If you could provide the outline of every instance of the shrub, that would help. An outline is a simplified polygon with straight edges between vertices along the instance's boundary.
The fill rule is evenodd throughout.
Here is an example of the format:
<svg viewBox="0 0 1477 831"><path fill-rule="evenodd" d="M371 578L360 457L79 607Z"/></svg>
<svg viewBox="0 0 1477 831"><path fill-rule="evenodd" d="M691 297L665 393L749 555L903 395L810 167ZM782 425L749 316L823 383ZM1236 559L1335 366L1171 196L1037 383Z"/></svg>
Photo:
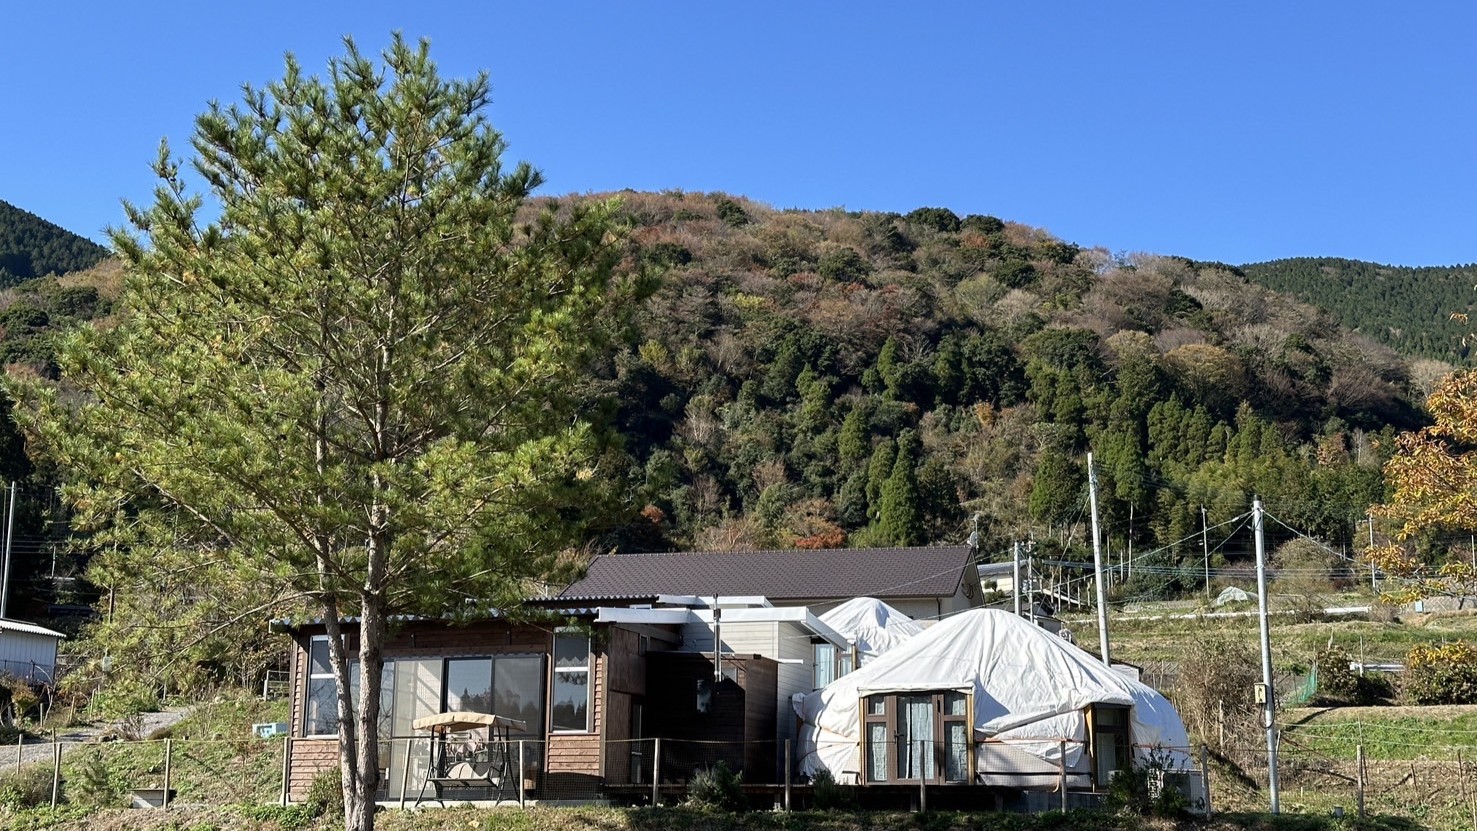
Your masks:
<svg viewBox="0 0 1477 831"><path fill-rule="evenodd" d="M40 704L41 700L35 689L26 680L10 675L0 677L0 685L8 696L12 706L15 719L20 720L28 717L36 711Z"/></svg>
<svg viewBox="0 0 1477 831"><path fill-rule="evenodd" d="M853 788L837 783L832 772L823 769L817 772L812 779L812 789L814 808L818 810L851 810L857 805Z"/></svg>
<svg viewBox="0 0 1477 831"><path fill-rule="evenodd" d="M1412 648L1407 656L1404 689L1405 695L1415 704L1477 704L1477 648L1467 641L1456 641L1437 646L1419 645Z"/></svg>
<svg viewBox="0 0 1477 831"><path fill-rule="evenodd" d="M1232 745L1236 736L1257 730L1258 709L1252 700L1252 687L1260 677L1258 654L1251 645L1216 635L1187 637L1179 662L1180 670L1170 695L1189 729L1202 743L1211 744L1222 752L1221 739Z"/></svg>
<svg viewBox="0 0 1477 831"><path fill-rule="evenodd" d="M716 210L718 218L731 227L738 227L748 224L751 220L746 210L738 203L728 198L719 198L716 203Z"/></svg>
<svg viewBox="0 0 1477 831"><path fill-rule="evenodd" d="M961 220L954 212L946 208L932 207L924 207L915 210L907 214L903 219L910 224L930 228L936 231L947 233L959 232L961 225Z"/></svg>
<svg viewBox="0 0 1477 831"><path fill-rule="evenodd" d="M1174 770L1166 756L1151 754L1149 759L1135 763L1131 769L1117 771L1110 780L1105 804L1111 810L1169 818L1176 818L1184 815L1189 807L1188 796L1169 784L1165 775Z"/></svg>
<svg viewBox="0 0 1477 831"><path fill-rule="evenodd" d="M53 780L50 766L36 764L21 767L18 771L12 768L0 774L0 806L8 810L21 810L50 804Z"/></svg>
<svg viewBox="0 0 1477 831"><path fill-rule="evenodd" d="M318 773L311 782L304 798L304 805L314 816L325 817L343 817L344 809L341 774L338 768L334 767Z"/></svg>
<svg viewBox="0 0 1477 831"><path fill-rule="evenodd" d="M696 807L729 812L740 812L746 809L747 804L742 791L742 774L731 771L725 762L720 760L712 768L700 771L690 781L688 791L688 803Z"/></svg>
<svg viewBox="0 0 1477 831"><path fill-rule="evenodd" d="M1359 676L1349 667L1349 657L1344 650L1336 646L1330 646L1319 651L1315 658L1318 682L1318 693L1320 697L1326 697L1337 701L1353 703L1357 699L1359 691Z"/></svg>
<svg viewBox="0 0 1477 831"><path fill-rule="evenodd" d="M830 281L853 282L861 279L871 273L873 266L855 250L849 247L840 247L825 251L820 257L817 266L817 274Z"/></svg>
<svg viewBox="0 0 1477 831"><path fill-rule="evenodd" d="M101 751L92 747L66 782L68 802L91 808L117 807L122 804L123 787L104 759Z"/></svg>

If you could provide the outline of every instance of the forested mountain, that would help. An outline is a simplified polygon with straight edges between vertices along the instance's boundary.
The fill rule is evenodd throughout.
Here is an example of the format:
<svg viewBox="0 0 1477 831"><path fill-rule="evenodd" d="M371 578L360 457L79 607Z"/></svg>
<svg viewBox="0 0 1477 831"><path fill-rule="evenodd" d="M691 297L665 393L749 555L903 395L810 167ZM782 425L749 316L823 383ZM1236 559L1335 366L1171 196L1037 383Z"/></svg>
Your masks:
<svg viewBox="0 0 1477 831"><path fill-rule="evenodd" d="M900 214L782 211L722 195L625 193L639 260L666 269L661 286L642 311L638 337L597 373L609 380L631 505L644 513L613 538L625 548L909 544L964 540L977 513L987 552L1029 532L1083 553L1080 525L1085 515L1085 453L1095 451L1108 532L1121 547L1131 531L1137 548L1165 545L1164 563L1198 549L1203 505L1212 525L1245 512L1255 492L1284 520L1336 543L1350 539L1354 523L1381 494L1380 457L1370 434L1418 423L1408 362L1368 337L1343 329L1327 314L1260 287L1233 268L1170 257L1115 258L991 216L960 216L937 207ZM1161 591L1193 579L1159 574Z"/></svg>
<svg viewBox="0 0 1477 831"><path fill-rule="evenodd" d="M1471 313L1477 293L1477 265L1442 267L1401 267L1335 258L1294 258L1242 266L1242 270L1251 281L1298 298L1331 313L1343 326L1363 332L1406 355L1439 359L1452 362L1464 361L1469 351L1462 339L1472 331L1469 325L1451 315Z"/></svg>
<svg viewBox="0 0 1477 831"><path fill-rule="evenodd" d="M0 288L45 275L58 275L89 268L107 257L107 249L6 202L0 200Z"/></svg>
<svg viewBox="0 0 1477 831"><path fill-rule="evenodd" d="M15 588L10 601L11 614L33 620L45 620L70 632L78 621L48 620L45 613L52 604L88 603L95 592L83 582L66 579L79 574L82 564L66 546L68 527L57 493L58 481L50 461L30 459L10 414L11 402L0 395L0 488L15 480L19 483L15 524L14 560L11 578ZM105 260L90 268L59 277L49 276L28 280L0 291L0 359L7 372L52 374L56 371L51 340L57 329L108 314L121 286L122 270L117 260Z"/></svg>
<svg viewBox="0 0 1477 831"><path fill-rule="evenodd" d="M1330 315L1258 285L1233 267L1158 256L1119 257L1074 245L1023 225L933 207L899 214L778 210L742 198L673 192L621 194L631 229L628 265L660 275L633 326L588 373L589 410L612 439L600 469L627 508L599 544L626 550L908 544L963 541L978 519L983 552L998 557L1013 539L1034 535L1040 555L1086 558L1086 452L1096 454L1104 526L1114 549L1158 550L1125 590L1131 597L1199 588L1201 508L1211 526L1241 515L1257 493L1277 517L1336 545L1350 541L1355 523L1383 493L1379 466L1390 445L1373 437L1421 423L1410 363L1371 338L1342 328ZM112 262L79 275L31 281L0 293L0 346L13 370L50 372L48 333L55 325L106 313L120 276ZM43 464L35 489L52 488Z"/></svg>

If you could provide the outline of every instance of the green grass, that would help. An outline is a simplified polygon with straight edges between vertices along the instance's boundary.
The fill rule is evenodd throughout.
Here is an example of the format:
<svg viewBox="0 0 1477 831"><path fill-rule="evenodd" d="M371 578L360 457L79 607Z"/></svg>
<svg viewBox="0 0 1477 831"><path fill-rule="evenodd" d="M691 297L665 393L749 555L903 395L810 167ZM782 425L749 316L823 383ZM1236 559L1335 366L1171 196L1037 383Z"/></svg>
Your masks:
<svg viewBox="0 0 1477 831"><path fill-rule="evenodd" d="M1411 616L1402 621L1338 618L1302 623L1291 617L1273 616L1270 634L1276 667L1281 671L1306 669L1318 651L1331 643L1342 648L1351 658L1372 661L1402 661L1413 646L1463 639L1477 641L1477 611ZM1259 650L1259 633L1257 617L1143 620L1116 615L1108 622L1115 657L1138 665L1177 661L1187 640L1215 636L1241 641ZM1069 624L1081 642L1096 643L1096 619L1088 616L1070 617ZM1175 606L1162 608L1142 603L1133 617L1182 614L1191 611ZM1364 605L1371 602L1370 596L1329 599L1339 605Z"/></svg>
<svg viewBox="0 0 1477 831"><path fill-rule="evenodd" d="M1283 737L1299 751L1319 754L1337 759L1354 759L1358 745L1363 745L1367 758L1379 760L1452 759L1460 751L1466 759L1477 759L1477 712L1465 712L1442 718L1425 715L1393 715L1382 718L1378 708L1357 708L1358 719L1314 719L1286 726ZM1401 713L1409 713L1408 708L1399 708Z"/></svg>
<svg viewBox="0 0 1477 831"><path fill-rule="evenodd" d="M62 762L63 796L70 803L98 808L126 806L131 789L163 787L165 771L165 738L170 738L169 780L179 802L185 804L218 805L273 802L280 791L282 740L259 740L250 734L251 723L286 720L287 702L268 702L241 696L200 705L179 723L143 740L94 743L68 750Z"/></svg>

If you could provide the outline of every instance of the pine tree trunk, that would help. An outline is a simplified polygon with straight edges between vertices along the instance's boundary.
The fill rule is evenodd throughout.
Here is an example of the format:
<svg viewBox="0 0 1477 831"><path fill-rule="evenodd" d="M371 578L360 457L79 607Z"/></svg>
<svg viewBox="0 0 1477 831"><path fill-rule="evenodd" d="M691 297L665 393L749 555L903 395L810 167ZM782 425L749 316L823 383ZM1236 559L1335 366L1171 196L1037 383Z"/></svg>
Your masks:
<svg viewBox="0 0 1477 831"><path fill-rule="evenodd" d="M385 616L381 601L377 596L366 594L361 596L362 608L359 631L359 696L354 709L353 729L340 731L341 762L345 775L344 802L345 831L373 831L376 792L379 784L379 754L380 680L383 667L383 642L385 630ZM357 736L357 747L354 752L346 754L343 748L345 737Z"/></svg>

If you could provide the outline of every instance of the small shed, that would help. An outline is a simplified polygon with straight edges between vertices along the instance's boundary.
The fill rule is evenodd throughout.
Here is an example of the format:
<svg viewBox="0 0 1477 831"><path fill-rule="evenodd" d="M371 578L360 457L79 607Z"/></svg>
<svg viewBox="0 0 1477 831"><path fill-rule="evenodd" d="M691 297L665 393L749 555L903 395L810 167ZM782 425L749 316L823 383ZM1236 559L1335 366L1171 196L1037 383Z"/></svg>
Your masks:
<svg viewBox="0 0 1477 831"><path fill-rule="evenodd" d="M55 680L58 643L65 635L38 625L12 619L0 618L0 674L20 678L34 684L50 684Z"/></svg>

